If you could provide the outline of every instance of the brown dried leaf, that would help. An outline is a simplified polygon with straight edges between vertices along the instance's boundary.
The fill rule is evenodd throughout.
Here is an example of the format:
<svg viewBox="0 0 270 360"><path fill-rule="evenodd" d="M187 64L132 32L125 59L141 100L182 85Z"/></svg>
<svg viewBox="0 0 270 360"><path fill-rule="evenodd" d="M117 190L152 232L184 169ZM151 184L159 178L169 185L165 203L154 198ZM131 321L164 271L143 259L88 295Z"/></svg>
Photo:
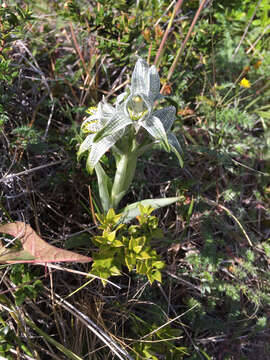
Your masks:
<svg viewBox="0 0 270 360"><path fill-rule="evenodd" d="M10 223L0 226L0 232L8 234L20 240L23 250L5 249L5 253L0 254L0 263L12 264L15 263L41 263L64 262L76 262L83 263L92 261L92 258L85 256L66 250L58 248L47 243L37 235L37 234L31 227L31 226L22 222L13 222L15 223Z"/></svg>

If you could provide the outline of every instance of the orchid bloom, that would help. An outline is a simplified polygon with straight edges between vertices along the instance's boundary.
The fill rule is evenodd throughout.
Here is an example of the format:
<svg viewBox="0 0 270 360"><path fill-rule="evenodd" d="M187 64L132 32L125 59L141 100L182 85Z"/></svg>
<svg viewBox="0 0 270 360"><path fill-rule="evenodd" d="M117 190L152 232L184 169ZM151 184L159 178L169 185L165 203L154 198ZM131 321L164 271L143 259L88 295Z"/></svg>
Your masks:
<svg viewBox="0 0 270 360"><path fill-rule="evenodd" d="M132 76L129 91L118 96L115 107L109 104L104 100L98 104L97 110L88 118L82 123L82 131L87 133L88 135L81 145L78 154L79 158L83 152L89 150L87 162L87 166L90 171L94 169L96 165L105 152L109 150L112 146L117 145L118 140L125 136L127 128L133 128L135 135L142 128L154 139L154 143L160 143L167 152L173 151L178 158L182 167L181 147L175 135L171 133L171 127L175 119L175 108L171 106L155 111L153 110L155 101L163 97L159 92L160 88L160 82L156 67L154 66L149 67L143 59L139 58L135 66Z"/></svg>

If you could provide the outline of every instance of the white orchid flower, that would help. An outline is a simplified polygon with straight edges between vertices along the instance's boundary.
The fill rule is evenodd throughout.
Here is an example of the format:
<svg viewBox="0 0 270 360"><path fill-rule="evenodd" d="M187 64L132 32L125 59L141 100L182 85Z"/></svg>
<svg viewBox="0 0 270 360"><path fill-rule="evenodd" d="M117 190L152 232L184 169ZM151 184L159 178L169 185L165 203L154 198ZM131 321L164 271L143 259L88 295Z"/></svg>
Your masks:
<svg viewBox="0 0 270 360"><path fill-rule="evenodd" d="M89 151L86 166L87 170L91 172L95 169L98 181L101 204L105 213L111 208L116 209L127 192L135 174L138 157L155 144L160 144L166 151L175 153L182 167L183 163L181 156L182 149L175 135L170 131L175 118L175 108L171 106L154 111L155 101L163 97L160 93L160 80L155 66L149 67L145 61L139 58L134 69L131 80L131 84L127 91L117 97L114 107L103 99L96 108L90 110L90 115L83 123L81 129L87 135L80 147L78 153L78 159L85 151ZM99 159L112 147L116 165L114 179L110 178L100 164ZM135 203L125 207L124 212L127 221L138 214L139 204ZM164 199L155 199L155 209L178 201L179 197ZM146 138L141 142L137 142L137 134L142 129L151 136ZM153 199L147 199L146 203L153 203Z"/></svg>
<svg viewBox="0 0 270 360"><path fill-rule="evenodd" d="M118 96L115 108L103 100L98 106L97 111L82 123L82 131L90 133L81 145L78 154L79 157L85 150L90 150L87 162L87 166L91 171L95 167L102 155L114 145L125 133L126 128L131 127L137 132L143 127L153 139L155 143L160 143L167 152L173 151L177 156L182 167L181 151L181 147L176 137L172 134L170 130L175 118L175 108L171 106L153 112L154 102L163 97L160 93L160 82L156 67L154 66L149 67L143 59L139 58L135 66L132 76L129 92Z"/></svg>

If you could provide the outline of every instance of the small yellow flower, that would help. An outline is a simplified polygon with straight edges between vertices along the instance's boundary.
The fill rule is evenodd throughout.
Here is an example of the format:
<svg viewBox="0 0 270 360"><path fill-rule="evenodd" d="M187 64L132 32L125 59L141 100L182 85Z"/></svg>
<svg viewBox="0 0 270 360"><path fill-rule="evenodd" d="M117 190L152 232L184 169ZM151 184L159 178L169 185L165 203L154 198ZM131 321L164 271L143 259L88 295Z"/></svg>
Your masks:
<svg viewBox="0 0 270 360"><path fill-rule="evenodd" d="M248 79L244 78L239 82L239 85L244 88L250 88L251 86L251 85Z"/></svg>

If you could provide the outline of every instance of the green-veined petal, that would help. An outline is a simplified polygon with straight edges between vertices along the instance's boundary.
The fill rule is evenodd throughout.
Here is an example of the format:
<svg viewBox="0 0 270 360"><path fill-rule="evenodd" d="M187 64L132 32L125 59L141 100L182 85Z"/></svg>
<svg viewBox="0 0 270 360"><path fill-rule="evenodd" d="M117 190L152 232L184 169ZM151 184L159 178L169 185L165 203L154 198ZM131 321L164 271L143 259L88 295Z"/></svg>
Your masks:
<svg viewBox="0 0 270 360"><path fill-rule="evenodd" d="M86 151L89 150L92 145L94 136L95 136L95 134L91 134L87 136L80 146L80 147L77 154L78 160L82 154Z"/></svg>
<svg viewBox="0 0 270 360"><path fill-rule="evenodd" d="M174 152L178 159L181 167L183 167L183 160L181 155L183 154L183 150L182 150L181 146L176 137L173 133L169 133L167 134L169 145L170 143L171 150Z"/></svg>
<svg viewBox="0 0 270 360"><path fill-rule="evenodd" d="M145 94L141 93L140 94L132 93L127 99L125 102L124 110L127 117L128 117L132 120L135 127L136 129L137 125L134 123L141 121L145 118L151 114L152 110L153 104Z"/></svg>
<svg viewBox="0 0 270 360"><path fill-rule="evenodd" d="M161 141L163 146L166 151L170 152L170 147L168 141L166 132L162 123L159 118L155 116L152 116L141 122L140 121L140 125L155 139Z"/></svg>
<svg viewBox="0 0 270 360"><path fill-rule="evenodd" d="M120 107L123 101L127 96L128 98L128 94L125 90L123 93L117 96L116 103L115 102L116 108Z"/></svg>
<svg viewBox="0 0 270 360"><path fill-rule="evenodd" d="M81 128L82 132L87 134L96 133L100 128L99 120L97 119L92 115L91 116L84 120L81 126Z"/></svg>
<svg viewBox="0 0 270 360"><path fill-rule="evenodd" d="M155 111L153 114L153 116L155 116L159 118L163 125L166 132L170 130L173 123L175 119L175 111L176 113L175 107L171 106Z"/></svg>
<svg viewBox="0 0 270 360"><path fill-rule="evenodd" d="M116 133L128 126L128 125L132 123L132 120L128 117L126 115L123 111L119 110L119 111L114 114L114 115L101 130L96 133L94 140L95 143L98 142L103 139Z"/></svg>
<svg viewBox="0 0 270 360"><path fill-rule="evenodd" d="M141 58L139 58L135 65L134 72L133 70L131 81L131 92L134 93L147 93L149 88L149 77L148 79L149 68L148 64Z"/></svg>
<svg viewBox="0 0 270 360"><path fill-rule="evenodd" d="M100 103L101 105L101 111L103 116L109 117L114 113L115 109L112 105L105 100L105 99L104 97Z"/></svg>
<svg viewBox="0 0 270 360"><path fill-rule="evenodd" d="M148 97L149 95L152 99L153 101L159 95L160 87L160 81L159 76L157 70L155 66L151 66L148 73Z"/></svg>
<svg viewBox="0 0 270 360"><path fill-rule="evenodd" d="M93 170L95 166L103 155L117 142L122 135L121 131L120 133L117 133L112 136L108 136L104 138L103 138L97 142L93 142L91 147L91 151L89 153L86 166L88 171L91 173Z"/></svg>

